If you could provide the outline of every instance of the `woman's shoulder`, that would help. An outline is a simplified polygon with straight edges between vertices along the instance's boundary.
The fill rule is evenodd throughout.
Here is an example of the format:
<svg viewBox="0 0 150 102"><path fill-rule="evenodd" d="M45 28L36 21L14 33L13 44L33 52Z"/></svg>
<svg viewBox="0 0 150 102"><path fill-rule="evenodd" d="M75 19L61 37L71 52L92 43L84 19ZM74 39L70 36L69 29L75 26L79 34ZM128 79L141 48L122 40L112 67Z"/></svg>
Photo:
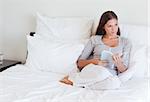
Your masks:
<svg viewBox="0 0 150 102"><path fill-rule="evenodd" d="M95 45L100 44L102 42L100 40L102 36L98 35L93 35L93 37L92 35L90 39L91 43L93 43Z"/></svg>
<svg viewBox="0 0 150 102"><path fill-rule="evenodd" d="M93 37L92 35L90 39L91 41L91 42L95 43L99 43L102 36L98 35L93 35Z"/></svg>

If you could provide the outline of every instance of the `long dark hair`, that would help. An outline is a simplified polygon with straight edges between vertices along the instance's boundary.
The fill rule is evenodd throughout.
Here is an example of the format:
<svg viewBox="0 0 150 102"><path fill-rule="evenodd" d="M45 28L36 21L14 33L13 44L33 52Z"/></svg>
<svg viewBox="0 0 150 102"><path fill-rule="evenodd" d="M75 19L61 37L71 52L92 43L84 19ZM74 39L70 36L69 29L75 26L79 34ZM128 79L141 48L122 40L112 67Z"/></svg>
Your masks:
<svg viewBox="0 0 150 102"><path fill-rule="evenodd" d="M103 13L100 19L99 24L97 28L96 35L102 35L102 36L106 34L106 32L104 28L105 25L109 20L114 19L118 20L118 18L116 14L112 11L107 11ZM118 26L118 30L117 35L121 36L120 35L120 30Z"/></svg>

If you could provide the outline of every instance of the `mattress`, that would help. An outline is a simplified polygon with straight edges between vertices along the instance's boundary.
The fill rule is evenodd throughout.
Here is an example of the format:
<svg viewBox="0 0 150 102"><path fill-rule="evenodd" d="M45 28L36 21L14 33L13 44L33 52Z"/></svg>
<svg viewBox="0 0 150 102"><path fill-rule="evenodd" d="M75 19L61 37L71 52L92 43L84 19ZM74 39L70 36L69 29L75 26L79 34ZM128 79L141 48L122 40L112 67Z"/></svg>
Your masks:
<svg viewBox="0 0 150 102"><path fill-rule="evenodd" d="M36 71L23 65L16 65L0 73L0 102L148 102L148 83L150 79L148 78L133 78L127 82L123 84L122 84L121 88L120 88L116 90L92 90L84 88L80 88L63 84L64 83L59 83L58 79L60 79L65 75L57 74L59 73L46 72L42 72Z"/></svg>

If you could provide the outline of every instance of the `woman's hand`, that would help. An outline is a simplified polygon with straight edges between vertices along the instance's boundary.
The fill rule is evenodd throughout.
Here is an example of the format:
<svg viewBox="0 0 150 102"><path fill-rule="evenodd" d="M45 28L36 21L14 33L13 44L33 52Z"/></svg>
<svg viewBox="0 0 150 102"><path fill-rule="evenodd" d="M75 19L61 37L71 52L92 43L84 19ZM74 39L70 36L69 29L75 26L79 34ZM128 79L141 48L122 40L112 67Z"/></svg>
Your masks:
<svg viewBox="0 0 150 102"><path fill-rule="evenodd" d="M125 65L124 66L123 61L120 54L114 54L113 56L114 64L116 65L119 72L123 72L127 69Z"/></svg>
<svg viewBox="0 0 150 102"><path fill-rule="evenodd" d="M114 62L116 66L122 64L123 62L123 61L120 54L114 54L113 57Z"/></svg>
<svg viewBox="0 0 150 102"><path fill-rule="evenodd" d="M106 66L108 63L109 62L98 59L91 59L91 62L96 65Z"/></svg>

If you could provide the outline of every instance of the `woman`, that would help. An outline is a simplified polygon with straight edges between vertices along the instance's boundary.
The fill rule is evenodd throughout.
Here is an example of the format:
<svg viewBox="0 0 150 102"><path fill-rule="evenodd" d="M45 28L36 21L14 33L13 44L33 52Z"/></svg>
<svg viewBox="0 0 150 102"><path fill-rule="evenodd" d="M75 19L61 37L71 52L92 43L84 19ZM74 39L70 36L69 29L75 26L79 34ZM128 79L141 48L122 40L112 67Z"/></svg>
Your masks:
<svg viewBox="0 0 150 102"><path fill-rule="evenodd" d="M85 47L82 53L77 62L78 67L81 72L80 73L82 74L86 72L88 72L88 74L90 74L95 73L92 75L97 74L96 71L99 72L99 76L98 74L99 78L103 77L100 74L101 73L102 75L104 71L105 75L107 71L107 75L104 76L106 77L100 80L97 80L99 88L102 89L111 89L118 88L120 85L119 78L116 76L120 73L122 73L127 70L129 62L129 57L131 46L130 42L126 38L120 37L120 30L118 24L118 18L116 14L112 11L107 11L102 14L99 24L97 28L96 35L91 37L89 41ZM112 53L113 54L112 57L113 61L111 62L107 60L102 60L102 52L104 51L108 51ZM61 82L72 85L74 84L74 80L68 79L71 76L67 76L60 81ZM95 72L90 70L90 68L92 67L97 68ZM80 76L84 77L82 76L84 75L79 75L78 78L79 81ZM90 57L91 53L94 56ZM92 72L89 72L85 70L89 70ZM108 86L105 84L111 84L110 86L108 85ZM92 64L92 66L88 66L90 65L88 64ZM114 80L110 80L110 78L112 79ZM78 83L77 81L76 79L76 83ZM118 85L115 86L116 85L118 82ZM116 87L110 87L113 86L114 86ZM100 84L103 83L103 85ZM96 69L91 69L94 70ZM114 82L114 85L112 85L113 84Z"/></svg>

